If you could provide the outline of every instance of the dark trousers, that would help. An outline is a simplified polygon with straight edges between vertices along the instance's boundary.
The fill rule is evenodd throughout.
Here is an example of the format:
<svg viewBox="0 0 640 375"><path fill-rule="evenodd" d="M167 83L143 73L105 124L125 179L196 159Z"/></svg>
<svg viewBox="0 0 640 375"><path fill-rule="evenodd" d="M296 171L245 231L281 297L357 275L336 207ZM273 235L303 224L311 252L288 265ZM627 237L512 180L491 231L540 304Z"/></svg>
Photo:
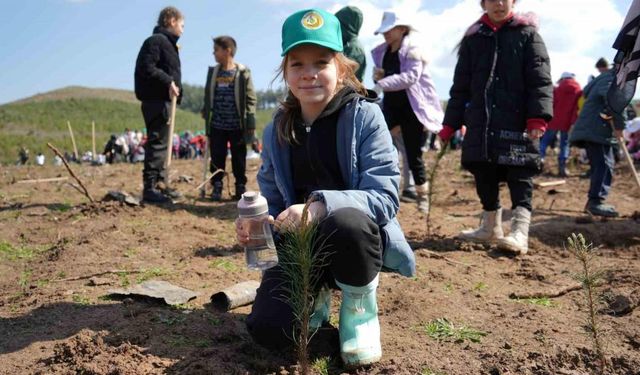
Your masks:
<svg viewBox="0 0 640 375"><path fill-rule="evenodd" d="M377 224L359 210L352 208L344 208L336 211L320 223L317 234L320 244L324 239L324 246L321 250L330 254L326 265L321 272L321 283L315 287L318 291L321 284L328 284L335 288L335 280L348 285L363 286L371 282L379 272L382 266L383 244L385 240ZM265 271L250 313L246 321L248 330L256 342L268 348L282 348L291 344L294 319L292 308L285 302L290 300L282 288L286 279L279 265ZM282 249L277 246L279 253Z"/></svg>
<svg viewBox="0 0 640 375"><path fill-rule="evenodd" d="M384 108L384 115L389 127L392 128L397 125L400 125L406 152L407 161L416 185L423 185L426 181L426 172L424 162L422 158L422 149L426 140L426 134L422 124L415 115L410 106L402 111L396 108Z"/></svg>
<svg viewBox="0 0 640 375"><path fill-rule="evenodd" d="M590 186L588 194L589 201L594 202L601 203L605 200L609 193L612 181L614 162L613 146L609 145L586 142L585 147L591 168L590 181Z"/></svg>
<svg viewBox="0 0 640 375"><path fill-rule="evenodd" d="M157 183L162 181L166 183L166 177L165 163L167 155L169 128L168 123L171 103L163 101L142 101L141 108L147 132L147 140L144 146L145 151L145 155L143 171L143 181L145 189L154 188Z"/></svg>
<svg viewBox="0 0 640 375"><path fill-rule="evenodd" d="M234 130L224 130L212 128L209 140L211 159L210 170L212 173L219 169L225 170L226 159L227 155L227 142L231 147L232 170L234 175L236 185L245 185L247 181L246 173L246 145L244 137L244 132L242 129ZM224 175L219 173L212 178L212 182L222 181Z"/></svg>
<svg viewBox="0 0 640 375"><path fill-rule="evenodd" d="M504 166L491 163L475 163L467 168L474 176L476 184L476 190L485 211L494 211L500 208L499 195L499 182L506 181L510 192L512 204L512 210L520 206L532 211L532 202L533 182L532 178L536 171L525 168L510 166Z"/></svg>

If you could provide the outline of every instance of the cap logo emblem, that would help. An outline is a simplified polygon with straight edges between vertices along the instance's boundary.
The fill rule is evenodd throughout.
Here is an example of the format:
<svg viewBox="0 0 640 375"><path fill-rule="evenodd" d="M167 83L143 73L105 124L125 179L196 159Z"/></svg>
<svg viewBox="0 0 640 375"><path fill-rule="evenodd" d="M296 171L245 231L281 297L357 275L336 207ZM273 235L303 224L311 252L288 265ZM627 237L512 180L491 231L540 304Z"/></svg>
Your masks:
<svg viewBox="0 0 640 375"><path fill-rule="evenodd" d="M314 11L307 12L302 18L301 23L303 27L310 30L314 30L318 29L322 27L324 23L322 16L318 13Z"/></svg>

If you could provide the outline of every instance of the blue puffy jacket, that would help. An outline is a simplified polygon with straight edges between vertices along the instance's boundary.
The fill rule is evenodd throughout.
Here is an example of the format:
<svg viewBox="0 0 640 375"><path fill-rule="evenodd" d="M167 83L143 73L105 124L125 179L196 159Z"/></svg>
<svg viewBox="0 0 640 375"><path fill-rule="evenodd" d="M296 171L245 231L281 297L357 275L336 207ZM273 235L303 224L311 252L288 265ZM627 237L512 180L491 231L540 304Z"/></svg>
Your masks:
<svg viewBox="0 0 640 375"><path fill-rule="evenodd" d="M384 267L408 277L415 276L415 260L412 250L406 240L396 216L399 206L398 192L400 179L398 165L397 152L393 146L390 134L379 106L360 98L348 103L340 110L337 127L337 146L338 160L342 176L347 186L347 190L320 190L312 193L323 197L329 215L337 209L348 207L357 208L365 213L386 232L386 241L384 245ZM272 121L265 129L263 137L262 165L257 177L261 192L269 204L269 213L274 217L291 205L296 204L292 177L289 145L278 143L277 134Z"/></svg>
<svg viewBox="0 0 640 375"><path fill-rule="evenodd" d="M615 77L613 69L602 73L591 81L583 90L585 101L577 120L571 131L569 138L570 143L574 146L581 147L585 147L585 142L610 145L617 142L612 132L611 125L599 115L607 109L607 93ZM625 128L624 119L621 115L614 113L613 118L615 128L621 130Z"/></svg>

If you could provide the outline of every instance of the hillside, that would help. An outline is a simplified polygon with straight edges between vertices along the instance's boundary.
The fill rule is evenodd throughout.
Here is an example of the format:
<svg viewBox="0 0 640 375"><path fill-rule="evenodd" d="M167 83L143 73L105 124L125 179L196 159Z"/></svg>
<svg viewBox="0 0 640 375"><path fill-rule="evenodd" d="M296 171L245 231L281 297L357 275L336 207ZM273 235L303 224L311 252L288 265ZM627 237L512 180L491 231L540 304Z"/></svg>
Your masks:
<svg viewBox="0 0 640 375"><path fill-rule="evenodd" d="M70 99L74 98L97 99L102 99L127 102L136 104L139 103L135 96L134 92L126 90L105 88L91 88L79 86L70 86L43 93L39 93L30 97L18 100L8 104L19 104Z"/></svg>
<svg viewBox="0 0 640 375"><path fill-rule="evenodd" d="M46 143L51 142L61 150L73 151L67 127L67 121L71 122L78 148L80 153L91 149L91 122L96 121L96 146L99 153L111 134L123 132L124 128L137 129L144 129L144 124L140 110L140 105L131 91L108 89L95 89L80 87L67 87L0 106L0 164L7 164L15 162L21 145L25 145L33 155L40 151L50 156ZM179 109L176 115L176 131L181 132L187 130L197 131L203 128L203 122L198 114ZM259 113L258 118L259 128L263 127L270 115L266 113Z"/></svg>

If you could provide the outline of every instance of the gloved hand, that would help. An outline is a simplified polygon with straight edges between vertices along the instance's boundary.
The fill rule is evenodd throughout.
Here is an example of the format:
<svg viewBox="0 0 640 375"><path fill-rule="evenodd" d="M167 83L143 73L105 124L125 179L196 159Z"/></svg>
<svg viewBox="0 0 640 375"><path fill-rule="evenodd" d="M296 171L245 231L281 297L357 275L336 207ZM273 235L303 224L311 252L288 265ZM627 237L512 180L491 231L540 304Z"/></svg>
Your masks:
<svg viewBox="0 0 640 375"><path fill-rule="evenodd" d="M456 132L457 131L448 125L443 125L443 126L442 130L438 133L438 135L444 143L448 143Z"/></svg>

